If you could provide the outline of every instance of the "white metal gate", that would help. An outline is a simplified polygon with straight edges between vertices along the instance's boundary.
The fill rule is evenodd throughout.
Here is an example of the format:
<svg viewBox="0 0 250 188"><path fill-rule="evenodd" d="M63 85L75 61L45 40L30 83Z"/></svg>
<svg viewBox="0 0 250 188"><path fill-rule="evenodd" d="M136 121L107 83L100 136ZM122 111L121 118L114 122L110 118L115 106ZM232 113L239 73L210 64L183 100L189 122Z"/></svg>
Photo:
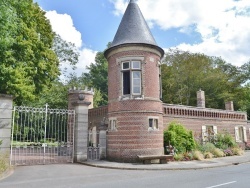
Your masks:
<svg viewBox="0 0 250 188"><path fill-rule="evenodd" d="M12 165L28 165L45 164L60 163L73 162L74 145L74 134L75 112L74 110L54 109L49 109L47 104L45 108L38 108L19 106L14 107L13 114L12 132L11 153L11 161L10 159Z"/></svg>
<svg viewBox="0 0 250 188"><path fill-rule="evenodd" d="M88 159L93 160L100 160L100 156L99 139L99 132L95 130L96 131L89 131L88 136L88 150L87 155Z"/></svg>

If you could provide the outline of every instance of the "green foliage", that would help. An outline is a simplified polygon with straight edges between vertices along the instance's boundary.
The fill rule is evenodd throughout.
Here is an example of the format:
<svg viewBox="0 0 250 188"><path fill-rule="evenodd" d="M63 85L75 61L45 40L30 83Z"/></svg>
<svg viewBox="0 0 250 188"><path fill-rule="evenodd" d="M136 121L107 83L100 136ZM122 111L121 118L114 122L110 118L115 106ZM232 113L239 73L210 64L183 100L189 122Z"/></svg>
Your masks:
<svg viewBox="0 0 250 188"><path fill-rule="evenodd" d="M84 73L82 76L82 78L84 82L84 84L88 86L88 87L92 87L98 90L99 91L100 99L98 103L99 106L106 105L107 105L108 99L108 63L105 57L104 56L104 52L98 52L95 59L95 63L91 63L87 68L89 71L88 73Z"/></svg>
<svg viewBox="0 0 250 188"><path fill-rule="evenodd" d="M205 152L204 155L205 160L206 159L210 159L213 158L213 154L210 152Z"/></svg>
<svg viewBox="0 0 250 188"><path fill-rule="evenodd" d="M9 162L8 153L3 154L5 153L0 153L0 177L1 179L1 175L9 168Z"/></svg>
<svg viewBox="0 0 250 188"><path fill-rule="evenodd" d="M5 0L0 2L0 18L5 18L1 21L0 28L1 26L0 39L0 93L10 94L14 95L16 104L22 104L22 100L34 100L36 94L42 92L45 88L49 86L50 82L59 76L59 61L52 49L54 34L51 28L49 21L45 16L45 12L35 3L31 0L25 0L21 1L15 0Z"/></svg>
<svg viewBox="0 0 250 188"><path fill-rule="evenodd" d="M239 109L238 99L242 89L242 84L246 82L248 78L250 71L248 72L244 71L243 67L237 67L227 63L220 58L214 57L210 57L203 54L197 53L192 53L185 51L181 51L177 49L173 49L166 52L166 57L163 63L162 68L162 77L163 97L163 101L167 103L180 104L194 106L196 106L196 92L200 89L204 90L206 95L206 105L207 107L223 109L224 107L224 101L233 100L235 103L235 109Z"/></svg>
<svg viewBox="0 0 250 188"><path fill-rule="evenodd" d="M246 84L242 90L241 95L239 95L239 102L240 110L242 111L246 111L248 115L248 120L250 120L250 83L249 83L247 84ZM250 68L249 71L250 73Z"/></svg>
<svg viewBox="0 0 250 188"><path fill-rule="evenodd" d="M0 140L0 146L2 144L2 140Z"/></svg>
<svg viewBox="0 0 250 188"><path fill-rule="evenodd" d="M75 45L73 43L63 40L60 35L56 34L53 41L53 44L52 48L53 50L56 54L62 67L64 67L64 70L61 70L61 72L66 78L68 69L67 67L71 67L74 71L76 67L75 66L78 62L79 56L79 52Z"/></svg>
<svg viewBox="0 0 250 188"><path fill-rule="evenodd" d="M58 80L56 80L51 83L51 87L44 89L44 91L36 96L36 100L34 101L25 101L24 104L28 106L40 107L44 107L46 103L50 106L48 107L54 109L52 108L66 109L68 105L68 92L69 86L64 84L60 81Z"/></svg>
<svg viewBox="0 0 250 188"><path fill-rule="evenodd" d="M231 135L227 132L223 133L218 133L212 143L216 146L215 147L219 148L220 149L224 149L222 150L227 149L235 146L238 144L235 141L235 140L232 135Z"/></svg>
<svg viewBox="0 0 250 188"><path fill-rule="evenodd" d="M241 148L237 147L233 147L235 148L232 148L232 151L234 155L243 155L244 153L244 152Z"/></svg>
<svg viewBox="0 0 250 188"><path fill-rule="evenodd" d="M216 148L213 143L208 142L202 145L200 145L199 150L203 152L203 153L208 152L213 153L213 150Z"/></svg>
<svg viewBox="0 0 250 188"><path fill-rule="evenodd" d="M196 150L192 152L193 156L193 159L196 160L204 160L204 156L201 151L197 150Z"/></svg>
<svg viewBox="0 0 250 188"><path fill-rule="evenodd" d="M216 149L212 150L212 155L213 153L214 157L224 157L225 156L224 152L220 149L218 148L214 148Z"/></svg>
<svg viewBox="0 0 250 188"><path fill-rule="evenodd" d="M177 161L182 161L184 159L184 155L181 153L177 154L174 155L174 160Z"/></svg>
<svg viewBox="0 0 250 188"><path fill-rule="evenodd" d="M170 144L171 145L175 147L175 151L178 153L181 153L193 150L194 149L196 145L194 139L194 135L193 137L192 131L188 131L184 126L179 123L171 122L168 127L168 129L164 131L164 145L166 146Z"/></svg>

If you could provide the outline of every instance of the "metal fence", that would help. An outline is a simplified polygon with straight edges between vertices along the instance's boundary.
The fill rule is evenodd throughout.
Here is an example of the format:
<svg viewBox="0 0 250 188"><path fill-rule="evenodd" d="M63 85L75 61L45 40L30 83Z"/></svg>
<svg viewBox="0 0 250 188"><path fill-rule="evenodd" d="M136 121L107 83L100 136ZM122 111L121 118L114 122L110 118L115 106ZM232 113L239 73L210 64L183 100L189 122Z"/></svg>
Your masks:
<svg viewBox="0 0 250 188"><path fill-rule="evenodd" d="M11 165L27 165L60 163L73 162L74 144L74 134L75 112L74 110L54 109L49 109L47 104L45 108L38 108L19 106L14 107L13 114L12 131L11 154Z"/></svg>
<svg viewBox="0 0 250 188"><path fill-rule="evenodd" d="M97 131L89 131L88 136L88 150L87 155L88 159L93 160L100 160L100 156L99 139L99 132Z"/></svg>

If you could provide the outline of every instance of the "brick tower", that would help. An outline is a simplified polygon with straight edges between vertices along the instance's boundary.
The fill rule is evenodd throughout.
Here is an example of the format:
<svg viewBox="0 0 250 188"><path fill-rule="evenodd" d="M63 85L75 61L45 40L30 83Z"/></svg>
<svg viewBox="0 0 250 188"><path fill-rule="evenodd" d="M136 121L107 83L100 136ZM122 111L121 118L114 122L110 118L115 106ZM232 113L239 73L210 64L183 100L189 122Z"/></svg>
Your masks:
<svg viewBox="0 0 250 188"><path fill-rule="evenodd" d="M164 50L157 45L143 16L135 0L130 1L111 45L105 52L105 56L108 61L108 109L109 123L107 135L107 159L112 161L127 162L133 162L137 161L137 155L154 155L163 154L163 128L162 105L160 98L161 91L160 82L160 61L164 54Z"/></svg>

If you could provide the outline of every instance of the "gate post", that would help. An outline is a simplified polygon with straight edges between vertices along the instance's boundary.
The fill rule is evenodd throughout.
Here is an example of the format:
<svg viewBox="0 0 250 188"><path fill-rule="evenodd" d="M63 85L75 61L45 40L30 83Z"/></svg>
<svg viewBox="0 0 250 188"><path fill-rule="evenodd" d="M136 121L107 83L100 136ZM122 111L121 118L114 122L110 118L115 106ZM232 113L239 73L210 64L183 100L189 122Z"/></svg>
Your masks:
<svg viewBox="0 0 250 188"><path fill-rule="evenodd" d="M99 128L99 145L100 151L99 149L100 153L100 159L106 159L106 138L107 124L104 123L106 122L102 122L101 126Z"/></svg>
<svg viewBox="0 0 250 188"><path fill-rule="evenodd" d="M87 160L88 132L88 109L92 106L93 102L93 94L94 94L93 90L90 91L86 89L84 90L74 89L69 91L69 96L68 94L69 100L69 107L67 108L71 109L70 108L75 110L75 118L74 139L74 162L80 162L85 161Z"/></svg>
<svg viewBox="0 0 250 188"><path fill-rule="evenodd" d="M10 95L8 95L0 94L0 139L2 142L2 144L0 146L0 153L6 153L8 154L8 158L10 157L10 153L11 137L11 129L12 115L13 101L13 97Z"/></svg>

